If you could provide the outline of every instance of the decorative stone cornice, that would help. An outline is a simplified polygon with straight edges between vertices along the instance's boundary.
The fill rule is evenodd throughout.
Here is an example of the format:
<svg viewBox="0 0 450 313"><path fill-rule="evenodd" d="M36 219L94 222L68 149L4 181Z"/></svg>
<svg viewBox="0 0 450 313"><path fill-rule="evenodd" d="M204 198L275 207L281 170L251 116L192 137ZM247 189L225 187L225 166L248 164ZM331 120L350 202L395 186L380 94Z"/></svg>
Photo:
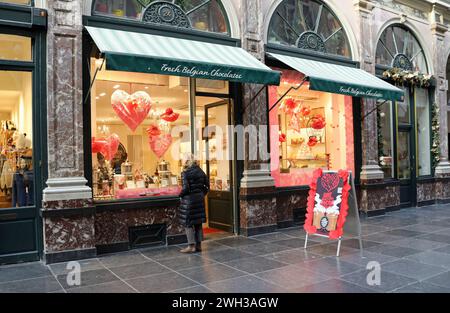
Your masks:
<svg viewBox="0 0 450 313"><path fill-rule="evenodd" d="M372 4L370 0L353 0L353 2L355 10L359 11L363 13L370 14L371 12L375 7L373 3Z"/></svg>
<svg viewBox="0 0 450 313"><path fill-rule="evenodd" d="M439 22L435 22L431 24L431 30L434 36L435 35L445 37L446 34L449 29L448 29L447 25L444 24Z"/></svg>

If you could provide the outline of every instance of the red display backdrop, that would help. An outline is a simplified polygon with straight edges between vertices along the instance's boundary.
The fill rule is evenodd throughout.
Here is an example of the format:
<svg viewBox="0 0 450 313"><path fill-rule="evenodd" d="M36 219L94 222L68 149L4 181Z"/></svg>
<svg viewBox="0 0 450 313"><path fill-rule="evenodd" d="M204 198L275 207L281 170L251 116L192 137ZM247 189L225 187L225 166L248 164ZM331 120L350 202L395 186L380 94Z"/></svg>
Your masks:
<svg viewBox="0 0 450 313"><path fill-rule="evenodd" d="M349 205L348 199L351 188L349 181L349 171L329 172L323 172L321 168L314 172L313 179L310 185L310 190L308 199L306 219L304 227L305 231L310 235L317 234L325 235L332 239L338 239L342 237L344 232L344 227L348 213Z"/></svg>

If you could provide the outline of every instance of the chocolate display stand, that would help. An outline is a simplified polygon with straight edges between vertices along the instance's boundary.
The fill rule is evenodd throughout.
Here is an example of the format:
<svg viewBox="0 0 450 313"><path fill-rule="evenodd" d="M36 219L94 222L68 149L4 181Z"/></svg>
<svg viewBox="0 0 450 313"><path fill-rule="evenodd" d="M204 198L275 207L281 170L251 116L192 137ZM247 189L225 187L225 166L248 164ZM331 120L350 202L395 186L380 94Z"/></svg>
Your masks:
<svg viewBox="0 0 450 313"><path fill-rule="evenodd" d="M341 246L344 234L349 237L358 238L361 256L363 252L361 236L361 227L357 202L356 193L353 177L351 173L347 171L323 171L320 169L314 172L314 177L310 187L305 225L306 236L304 249L307 249L309 236L316 236L323 237L338 241L336 257L340 257Z"/></svg>

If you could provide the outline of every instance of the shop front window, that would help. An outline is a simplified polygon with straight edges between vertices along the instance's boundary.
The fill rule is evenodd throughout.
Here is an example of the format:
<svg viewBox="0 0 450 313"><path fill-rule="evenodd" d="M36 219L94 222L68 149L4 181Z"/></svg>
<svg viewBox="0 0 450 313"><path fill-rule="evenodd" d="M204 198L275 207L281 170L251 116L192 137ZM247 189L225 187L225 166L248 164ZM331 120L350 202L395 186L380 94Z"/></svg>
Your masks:
<svg viewBox="0 0 450 313"><path fill-rule="evenodd" d="M341 24L334 14L321 1L311 0L283 0L276 10L270 22L268 43L295 47L300 49L313 50L322 53L347 57L351 57L350 48L347 37Z"/></svg>
<svg viewBox="0 0 450 313"><path fill-rule="evenodd" d="M270 123L271 171L277 187L301 186L310 184L314 170L320 168L326 170L349 170L354 172L354 149L352 97L310 90L307 83L302 88L291 92L280 104L273 108L269 115ZM301 74L295 71L276 69L282 72L282 81L279 87L275 86L269 87L269 107L273 106L277 101L290 87L299 85L302 79Z"/></svg>
<svg viewBox="0 0 450 313"><path fill-rule="evenodd" d="M32 86L32 76L31 72L26 72L8 71L0 70L0 119L1 123L0 138L0 208L6 208L27 207L34 206L35 202L34 183L33 156L32 141L33 137Z"/></svg>
<svg viewBox="0 0 450 313"><path fill-rule="evenodd" d="M190 27L198 30L226 34L228 33L228 24L224 10L219 0L178 0L172 1L150 0L95 0L93 4L93 13L97 15L103 15L128 19L141 20L145 10L150 4L165 2L172 3L179 7L183 13L189 20Z"/></svg>
<svg viewBox="0 0 450 313"><path fill-rule="evenodd" d="M402 101L398 101L397 103L397 107L398 123L401 124L410 124L411 122L411 113L410 108L411 110L411 104L409 92L409 88L404 88L403 86L404 94L404 100Z"/></svg>
<svg viewBox="0 0 450 313"><path fill-rule="evenodd" d="M418 165L418 170L419 176L424 176L431 175L431 156L430 149L431 151L430 118L430 107L429 103L428 90L420 88L415 89L416 97L417 130L417 137Z"/></svg>
<svg viewBox="0 0 450 313"><path fill-rule="evenodd" d="M384 178L394 178L394 164L393 160L394 156L393 141L393 129L392 106L392 102L387 102L379 107L377 114L378 127L379 163L384 173Z"/></svg>
<svg viewBox="0 0 450 313"><path fill-rule="evenodd" d="M0 34L0 59L4 60L19 61L32 61L32 51L31 44L32 46L32 41L30 37L26 37L14 35L6 34Z"/></svg>
<svg viewBox="0 0 450 313"><path fill-rule="evenodd" d="M98 72L91 94L92 170L92 176L94 199L98 201L104 201L172 196L178 196L180 192L183 154L194 153L205 173L209 166L215 189L225 190L231 186L226 170L228 163L214 157L214 153L225 145L229 150L229 144L226 136L219 136L219 130L226 129L229 120L219 120L221 116L227 118L228 99L209 97L191 97L190 92L189 79L184 77L126 72L108 71L103 69ZM197 80L197 89L208 90L212 93L223 93L225 83L206 80ZM91 73L95 72L96 63L93 59ZM221 139L216 143L216 137Z"/></svg>

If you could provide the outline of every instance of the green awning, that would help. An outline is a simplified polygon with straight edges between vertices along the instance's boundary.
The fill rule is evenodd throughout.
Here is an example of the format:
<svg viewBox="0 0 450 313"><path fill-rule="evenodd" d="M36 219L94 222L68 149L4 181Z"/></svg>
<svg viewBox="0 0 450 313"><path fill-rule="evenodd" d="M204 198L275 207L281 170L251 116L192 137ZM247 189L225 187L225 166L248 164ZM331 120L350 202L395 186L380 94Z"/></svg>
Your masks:
<svg viewBox="0 0 450 313"><path fill-rule="evenodd" d="M271 56L306 76L310 83L310 89L314 90L366 98L372 98L396 101L401 101L404 96L404 92L400 89L363 70L355 68L321 62L284 55L268 53Z"/></svg>
<svg viewBox="0 0 450 313"><path fill-rule="evenodd" d="M241 48L177 38L102 28L85 27L100 51L106 59L106 70L113 70L171 75L207 79L259 84L278 85L280 81L280 73L272 70Z"/></svg>

